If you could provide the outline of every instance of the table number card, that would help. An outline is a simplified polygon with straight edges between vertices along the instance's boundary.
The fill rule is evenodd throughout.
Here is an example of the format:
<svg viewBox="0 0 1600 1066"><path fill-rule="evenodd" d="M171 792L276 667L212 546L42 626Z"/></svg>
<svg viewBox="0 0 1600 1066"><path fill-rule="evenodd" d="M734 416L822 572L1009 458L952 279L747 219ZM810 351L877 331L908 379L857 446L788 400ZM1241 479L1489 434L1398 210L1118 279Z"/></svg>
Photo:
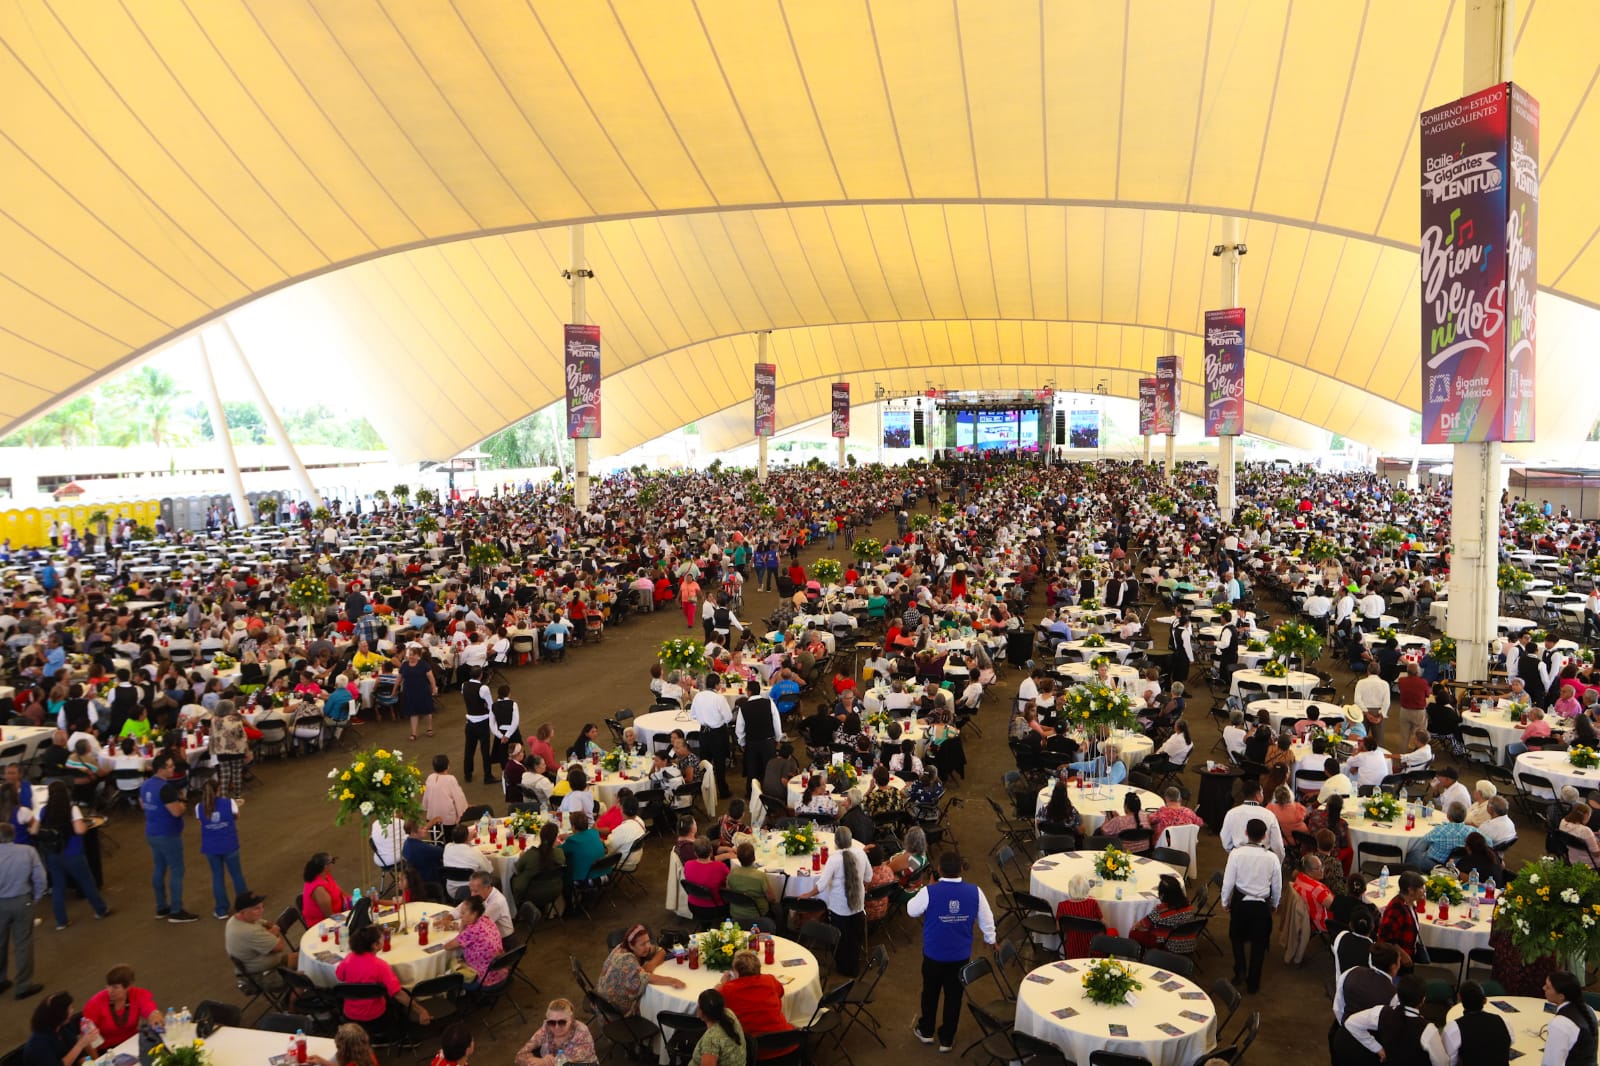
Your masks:
<svg viewBox="0 0 1600 1066"><path fill-rule="evenodd" d="M1183 1030L1169 1022L1161 1022L1156 1027L1159 1031L1169 1036L1179 1036L1183 1034Z"/></svg>
<svg viewBox="0 0 1600 1066"><path fill-rule="evenodd" d="M1066 1020L1078 1016L1079 1012L1075 1008L1068 1006L1052 1011L1052 1016L1060 1020Z"/></svg>
<svg viewBox="0 0 1600 1066"><path fill-rule="evenodd" d="M1197 1022L1204 1022L1208 1020L1206 1016L1197 1012L1190 1010L1184 1010L1179 1013L1180 1017Z"/></svg>
<svg viewBox="0 0 1600 1066"><path fill-rule="evenodd" d="M1053 983L1054 979L1044 975L1036 973L1031 973L1027 975L1026 980L1035 983L1044 984L1048 985Z"/></svg>
<svg viewBox="0 0 1600 1066"><path fill-rule="evenodd" d="M1191 991L1179 992L1179 998L1186 1000L1204 1000L1208 998L1206 993L1202 991L1195 990Z"/></svg>
<svg viewBox="0 0 1600 1066"><path fill-rule="evenodd" d="M1171 980L1159 985L1160 989L1166 991L1179 991L1183 987L1181 982L1175 980Z"/></svg>
<svg viewBox="0 0 1600 1066"><path fill-rule="evenodd" d="M1054 968L1058 969L1069 974L1078 972L1077 968L1070 963L1065 961L1060 961L1053 964Z"/></svg>
<svg viewBox="0 0 1600 1066"><path fill-rule="evenodd" d="M1151 980L1159 983L1169 981L1173 975L1169 972L1162 970L1158 970L1151 975Z"/></svg>

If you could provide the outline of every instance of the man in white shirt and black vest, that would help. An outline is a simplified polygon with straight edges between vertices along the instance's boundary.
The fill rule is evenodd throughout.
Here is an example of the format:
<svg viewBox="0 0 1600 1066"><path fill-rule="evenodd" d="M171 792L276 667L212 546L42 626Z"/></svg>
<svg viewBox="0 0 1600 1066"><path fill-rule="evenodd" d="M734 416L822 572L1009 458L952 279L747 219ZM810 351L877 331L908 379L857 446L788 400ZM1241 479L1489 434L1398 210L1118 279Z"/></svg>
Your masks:
<svg viewBox="0 0 1600 1066"><path fill-rule="evenodd" d="M1253 993L1259 992L1263 965L1272 930L1273 915L1280 901L1282 886L1281 858L1266 846L1268 813L1263 812L1263 817L1251 818L1246 825L1247 843L1229 851L1221 894L1221 906L1230 912L1230 935L1234 958L1234 983Z"/></svg>
<svg viewBox="0 0 1600 1066"><path fill-rule="evenodd" d="M777 755L778 742L782 735L782 726L776 706L769 696L762 696L760 681L752 679L747 683L746 696L738 700L735 724L736 737L743 750L743 770L747 781L760 781L768 762Z"/></svg>
<svg viewBox="0 0 1600 1066"><path fill-rule="evenodd" d="M1372 1061L1381 1061L1387 1066L1449 1066L1450 1062L1439 1029L1421 1015L1419 1008L1425 997L1427 983L1420 976L1412 974L1400 979L1397 988L1398 1004L1375 1006L1347 1015L1345 1028L1360 1046L1372 1054Z"/></svg>
<svg viewBox="0 0 1600 1066"><path fill-rule="evenodd" d="M465 711L464 723L465 739L464 766L464 780L469 783L473 781L476 752L481 751L485 784L494 784L491 766L490 689L483 681L481 668L472 668L469 676L462 688L462 695Z"/></svg>
<svg viewBox="0 0 1600 1066"><path fill-rule="evenodd" d="M974 924L991 949L997 941L992 909L979 887L961 880L962 861L958 853L949 850L939 857L939 879L919 891L907 905L907 914L923 921L922 987L920 1012L913 1024L913 1033L920 1042L931 1045L941 992L944 997L944 1016L937 1032L939 1051L947 1053L954 1048L962 1001L961 970L971 959Z"/></svg>
<svg viewBox="0 0 1600 1066"><path fill-rule="evenodd" d="M1556 1007L1555 1017L1551 1018L1546 1029L1546 1041L1541 1066L1564 1063L1568 1066L1593 1066L1597 1060L1597 1020L1595 1012L1585 1004L1582 981L1569 971L1559 970L1549 974L1544 984L1544 994L1547 1001Z"/></svg>

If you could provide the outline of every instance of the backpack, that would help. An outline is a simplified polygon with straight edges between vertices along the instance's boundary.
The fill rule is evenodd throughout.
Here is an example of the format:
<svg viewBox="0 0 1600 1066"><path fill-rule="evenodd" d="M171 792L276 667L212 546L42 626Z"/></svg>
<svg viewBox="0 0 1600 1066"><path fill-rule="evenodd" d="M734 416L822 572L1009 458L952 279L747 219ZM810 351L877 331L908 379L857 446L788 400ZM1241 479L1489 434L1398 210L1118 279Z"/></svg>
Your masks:
<svg viewBox="0 0 1600 1066"><path fill-rule="evenodd" d="M59 829L51 827L43 827L38 829L33 833L32 837L35 848L41 855L48 854L58 854L64 851L66 844L65 834Z"/></svg>

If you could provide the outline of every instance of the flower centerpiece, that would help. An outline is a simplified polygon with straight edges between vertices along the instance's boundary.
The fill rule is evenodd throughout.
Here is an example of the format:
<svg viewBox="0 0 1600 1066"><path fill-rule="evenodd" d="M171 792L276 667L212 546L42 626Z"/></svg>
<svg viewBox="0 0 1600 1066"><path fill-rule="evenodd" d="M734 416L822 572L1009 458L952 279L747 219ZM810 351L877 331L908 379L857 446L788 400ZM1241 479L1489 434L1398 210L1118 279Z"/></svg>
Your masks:
<svg viewBox="0 0 1600 1066"><path fill-rule="evenodd" d="M617 772L627 764L628 755L620 746L606 752L601 756L600 765L602 769L609 773Z"/></svg>
<svg viewBox="0 0 1600 1066"><path fill-rule="evenodd" d="M1236 514L1234 523L1243 528L1254 528L1260 526L1263 521L1262 511L1254 507L1245 507Z"/></svg>
<svg viewBox="0 0 1600 1066"><path fill-rule="evenodd" d="M1110 658L1104 655L1097 655L1090 660L1089 665L1092 669L1098 670L1099 667L1112 665Z"/></svg>
<svg viewBox="0 0 1600 1066"><path fill-rule="evenodd" d="M1445 874L1427 876L1424 883L1424 896L1427 901L1437 903L1442 899L1453 905L1461 903L1465 896L1460 880Z"/></svg>
<svg viewBox="0 0 1600 1066"><path fill-rule="evenodd" d="M236 660L224 653L219 652L212 658L211 662L214 672L219 673L225 672L232 669L238 665Z"/></svg>
<svg viewBox="0 0 1600 1066"><path fill-rule="evenodd" d="M824 557L816 560L812 565L809 572L810 577L825 586L837 583L843 575L843 568L840 562L836 559Z"/></svg>
<svg viewBox="0 0 1600 1066"><path fill-rule="evenodd" d="M322 577L314 574L306 574L296 579L288 585L287 596L290 603L306 611L313 611L326 605L329 600L327 585Z"/></svg>
<svg viewBox="0 0 1600 1066"><path fill-rule="evenodd" d="M396 817L421 819L422 813L423 776L417 767L405 761L399 749L385 749L380 747L361 753L346 770L330 769L328 797L340 806L334 822L342 826L350 817L359 817L363 822L386 821Z"/></svg>
<svg viewBox="0 0 1600 1066"><path fill-rule="evenodd" d="M843 793L854 787L857 783L859 776L854 766L848 763L842 763L828 767L827 779L834 792Z"/></svg>
<svg viewBox="0 0 1600 1066"><path fill-rule="evenodd" d="M1277 627L1268 638L1267 643L1275 658L1284 660L1295 658L1306 664L1313 663L1322 655L1323 637L1312 625L1295 622L1285 622Z"/></svg>
<svg viewBox="0 0 1600 1066"><path fill-rule="evenodd" d="M1279 679L1286 678L1289 671L1287 664L1279 659L1271 659L1261 664L1260 671L1264 676Z"/></svg>
<svg viewBox="0 0 1600 1066"><path fill-rule="evenodd" d="M806 821L782 830L780 846L786 856L806 855L815 851L817 847L816 835L814 823Z"/></svg>
<svg viewBox="0 0 1600 1066"><path fill-rule="evenodd" d="M730 920L725 920L722 924L696 936L696 942L702 964L709 970L726 970L730 968L735 954L749 946L749 931L740 928Z"/></svg>
<svg viewBox="0 0 1600 1066"><path fill-rule="evenodd" d="M1250 639L1246 645L1246 651L1258 653L1267 651L1267 646L1264 641L1257 639Z"/></svg>
<svg viewBox="0 0 1600 1066"><path fill-rule="evenodd" d="M1380 791L1362 800L1362 811L1369 820L1375 822L1392 822L1401 816L1402 810L1400 802L1396 796L1390 793Z"/></svg>
<svg viewBox="0 0 1600 1066"><path fill-rule="evenodd" d="M1556 584L1551 587L1550 591L1553 596L1564 596L1568 594L1569 590L1568 586L1561 584Z"/></svg>
<svg viewBox="0 0 1600 1066"><path fill-rule="evenodd" d="M1571 766L1581 769L1593 768L1600 764L1600 757L1595 748L1583 745L1573 745L1567 752Z"/></svg>
<svg viewBox="0 0 1600 1066"><path fill-rule="evenodd" d="M467 562L474 568L485 568L494 566L501 561L502 555L498 547L492 543L479 541L473 544L468 549L466 555Z"/></svg>
<svg viewBox="0 0 1600 1066"><path fill-rule="evenodd" d="M1456 660L1457 648L1456 642L1452 637L1442 636L1433 641L1430 648L1431 657L1442 663L1452 663Z"/></svg>
<svg viewBox="0 0 1600 1066"><path fill-rule="evenodd" d="M883 547L880 541L874 538L859 538L852 546L852 552L857 559L864 563L876 562L882 555Z"/></svg>
<svg viewBox="0 0 1600 1066"><path fill-rule="evenodd" d="M1085 648L1096 649L1105 647L1107 643L1106 638L1101 634L1096 633L1086 636L1081 642L1081 646Z"/></svg>
<svg viewBox="0 0 1600 1066"><path fill-rule="evenodd" d="M662 642L658 652L658 658L665 671L689 671L696 674L704 672L707 666L704 642L690 638L673 638Z"/></svg>
<svg viewBox="0 0 1600 1066"><path fill-rule="evenodd" d="M1392 549L1404 541L1405 535L1400 529L1392 525L1386 525L1373 532L1373 540L1385 549Z"/></svg>
<svg viewBox="0 0 1600 1066"><path fill-rule="evenodd" d="M1522 591L1532 579L1531 573L1522 570L1510 563L1501 563L1497 570L1497 584L1501 592L1513 593Z"/></svg>
<svg viewBox="0 0 1600 1066"><path fill-rule="evenodd" d="M1306 546L1302 555L1309 561L1317 563L1340 559L1341 553L1338 545L1330 539L1322 537L1313 537Z"/></svg>
<svg viewBox="0 0 1600 1066"><path fill-rule="evenodd" d="M875 732L881 732L886 731L892 719L886 712L879 710L868 714L863 720L863 724L869 729Z"/></svg>
<svg viewBox="0 0 1600 1066"><path fill-rule="evenodd" d="M1531 962L1554 952L1578 973L1584 972L1584 960L1600 956L1600 873L1586 864L1567 865L1551 855L1525 865L1505 889L1495 910L1495 925L1508 933L1525 961Z"/></svg>
<svg viewBox="0 0 1600 1066"><path fill-rule="evenodd" d="M1381 642L1398 638L1397 630L1393 627L1381 627L1376 630L1376 638Z"/></svg>
<svg viewBox="0 0 1600 1066"><path fill-rule="evenodd" d="M919 532L927 530L931 525L932 521L931 516L924 512L918 512L911 515L909 521L909 528L914 531Z"/></svg>
<svg viewBox="0 0 1600 1066"><path fill-rule="evenodd" d="M1532 644L1536 647L1543 644L1547 638L1547 632L1542 629L1534 629L1530 635Z"/></svg>
<svg viewBox="0 0 1600 1066"><path fill-rule="evenodd" d="M1128 852L1115 845L1106 846L1102 853L1096 857L1094 867L1097 876L1106 881L1126 881L1131 877L1132 859Z"/></svg>
<svg viewBox="0 0 1600 1066"><path fill-rule="evenodd" d="M1176 503L1165 495L1156 495L1148 501L1152 511L1158 515L1169 516L1176 512Z"/></svg>
<svg viewBox="0 0 1600 1066"><path fill-rule="evenodd" d="M1073 725L1088 728L1133 728L1136 718L1131 697L1119 688L1092 681L1087 683L1072 686L1063 694L1062 701L1067 721Z"/></svg>
<svg viewBox="0 0 1600 1066"><path fill-rule="evenodd" d="M508 814L506 821L507 835L512 836L524 834L536 837L545 823L546 818L544 814L527 810L514 810Z"/></svg>
<svg viewBox="0 0 1600 1066"><path fill-rule="evenodd" d="M1104 1006L1124 1005L1130 992L1142 989L1142 984L1126 964L1118 960L1108 958L1096 962L1089 966L1083 977L1082 982L1086 997L1092 1002Z"/></svg>
<svg viewBox="0 0 1600 1066"><path fill-rule="evenodd" d="M1578 653L1578 657L1580 661L1586 664L1593 665L1595 660L1593 650L1588 648L1582 648Z"/></svg>
<svg viewBox="0 0 1600 1066"><path fill-rule="evenodd" d="M149 1053L150 1066L209 1066L211 1060L204 1041L198 1037L186 1045L174 1046L164 1043L156 1045Z"/></svg>

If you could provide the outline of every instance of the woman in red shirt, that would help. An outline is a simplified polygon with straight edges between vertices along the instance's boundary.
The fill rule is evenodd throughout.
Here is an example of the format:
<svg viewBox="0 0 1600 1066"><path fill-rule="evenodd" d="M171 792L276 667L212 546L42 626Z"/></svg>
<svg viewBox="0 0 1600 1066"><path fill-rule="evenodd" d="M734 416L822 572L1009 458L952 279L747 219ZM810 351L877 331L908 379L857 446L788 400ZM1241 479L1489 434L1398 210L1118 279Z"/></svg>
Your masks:
<svg viewBox="0 0 1600 1066"><path fill-rule="evenodd" d="M336 859L327 853L319 852L308 861L304 869L301 909L303 919L309 927L335 914L343 912L347 906L347 898L333 876L331 868Z"/></svg>
<svg viewBox="0 0 1600 1066"><path fill-rule="evenodd" d="M761 973L761 959L754 950L744 950L735 954L730 968L719 987L728 1010L736 1016L745 1032L753 1037L772 1032L795 1030L794 1026L785 1015L783 1008L784 986L775 977ZM761 1058L776 1058L787 1054L793 1048L773 1048L764 1050Z"/></svg>
<svg viewBox="0 0 1600 1066"><path fill-rule="evenodd" d="M83 1009L83 1016L93 1023L108 1046L114 1046L136 1035L140 1022L145 1021L158 1026L163 1019L152 994L148 990L134 985L135 974L132 968L126 965L116 965L108 971L105 978L106 987L88 1000Z"/></svg>

